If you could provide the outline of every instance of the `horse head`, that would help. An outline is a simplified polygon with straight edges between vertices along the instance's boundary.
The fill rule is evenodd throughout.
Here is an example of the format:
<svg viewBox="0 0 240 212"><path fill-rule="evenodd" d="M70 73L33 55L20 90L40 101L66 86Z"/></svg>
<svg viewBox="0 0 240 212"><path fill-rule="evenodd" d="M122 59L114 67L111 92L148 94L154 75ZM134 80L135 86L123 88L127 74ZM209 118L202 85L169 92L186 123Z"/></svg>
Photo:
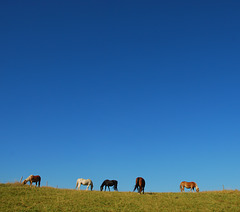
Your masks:
<svg viewBox="0 0 240 212"><path fill-rule="evenodd" d="M25 185L27 182L27 180L25 180L21 183Z"/></svg>
<svg viewBox="0 0 240 212"><path fill-rule="evenodd" d="M100 187L100 191L102 191L105 184L105 180Z"/></svg>
<svg viewBox="0 0 240 212"><path fill-rule="evenodd" d="M113 179L114 189L116 191L118 191L117 187L118 183L118 181L114 180Z"/></svg>
<svg viewBox="0 0 240 212"><path fill-rule="evenodd" d="M199 188L197 186L196 191L197 192L199 192Z"/></svg>

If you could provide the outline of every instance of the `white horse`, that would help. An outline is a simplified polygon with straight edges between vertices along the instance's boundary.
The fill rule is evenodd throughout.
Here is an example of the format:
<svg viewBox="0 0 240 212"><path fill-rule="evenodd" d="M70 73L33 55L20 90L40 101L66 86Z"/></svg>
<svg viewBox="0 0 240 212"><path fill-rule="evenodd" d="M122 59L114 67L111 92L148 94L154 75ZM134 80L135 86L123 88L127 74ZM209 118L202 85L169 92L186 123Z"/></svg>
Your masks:
<svg viewBox="0 0 240 212"><path fill-rule="evenodd" d="M91 191L93 188L93 184L92 180L88 179L78 178L80 179L77 179L75 190L78 186L78 190L80 190L81 183L83 185L87 185L86 191L87 189L88 191L89 186L91 186Z"/></svg>

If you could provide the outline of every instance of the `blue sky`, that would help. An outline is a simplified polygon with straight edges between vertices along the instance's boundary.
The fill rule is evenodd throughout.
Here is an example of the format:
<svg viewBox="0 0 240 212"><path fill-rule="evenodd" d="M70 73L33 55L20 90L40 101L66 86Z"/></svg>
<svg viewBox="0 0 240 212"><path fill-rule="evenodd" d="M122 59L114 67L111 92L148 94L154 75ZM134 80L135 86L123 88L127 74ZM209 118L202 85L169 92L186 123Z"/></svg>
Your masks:
<svg viewBox="0 0 240 212"><path fill-rule="evenodd" d="M1 148L0 153L1 169L0 182L11 182L33 174L42 175L42 184L62 188L75 188L76 178L89 178L93 180L95 190L99 190L102 181L106 179L118 179L120 191L129 191L133 189L136 177L141 176L146 179L146 191L157 192L178 192L181 180L197 182L201 190L221 190L223 185L228 189L239 189L240 111L240 59L240 1L95 1L2 1L0 7L1 44L0 53L0 136Z"/></svg>

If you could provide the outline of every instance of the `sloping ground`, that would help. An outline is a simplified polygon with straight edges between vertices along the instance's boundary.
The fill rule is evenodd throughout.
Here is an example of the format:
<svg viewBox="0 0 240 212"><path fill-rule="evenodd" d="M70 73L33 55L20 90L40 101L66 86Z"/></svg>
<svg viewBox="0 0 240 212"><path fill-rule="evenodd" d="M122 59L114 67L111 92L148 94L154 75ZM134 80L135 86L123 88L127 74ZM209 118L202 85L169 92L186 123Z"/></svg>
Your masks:
<svg viewBox="0 0 240 212"><path fill-rule="evenodd" d="M218 191L214 192L186 193L145 193L143 196L136 193L128 192L111 192L89 191L82 191L44 187L38 188L25 185L25 186L16 183L14 184L0 184L0 211L240 211L240 191L237 190L233 191Z"/></svg>

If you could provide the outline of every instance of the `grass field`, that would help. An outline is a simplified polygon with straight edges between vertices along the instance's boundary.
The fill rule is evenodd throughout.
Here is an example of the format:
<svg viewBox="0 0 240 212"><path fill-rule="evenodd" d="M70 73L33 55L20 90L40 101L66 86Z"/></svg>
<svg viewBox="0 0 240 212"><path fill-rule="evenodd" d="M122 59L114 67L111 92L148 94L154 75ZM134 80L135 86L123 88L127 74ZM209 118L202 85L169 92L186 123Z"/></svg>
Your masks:
<svg viewBox="0 0 240 212"><path fill-rule="evenodd" d="M206 192L192 193L188 192L184 193L145 193L143 196L136 193L128 192L111 192L89 191L81 191L66 189L59 189L48 187L31 187L27 185L22 185L18 183L9 184L0 184L0 210L3 211L240 211L240 191L237 190L233 191L226 191Z"/></svg>

